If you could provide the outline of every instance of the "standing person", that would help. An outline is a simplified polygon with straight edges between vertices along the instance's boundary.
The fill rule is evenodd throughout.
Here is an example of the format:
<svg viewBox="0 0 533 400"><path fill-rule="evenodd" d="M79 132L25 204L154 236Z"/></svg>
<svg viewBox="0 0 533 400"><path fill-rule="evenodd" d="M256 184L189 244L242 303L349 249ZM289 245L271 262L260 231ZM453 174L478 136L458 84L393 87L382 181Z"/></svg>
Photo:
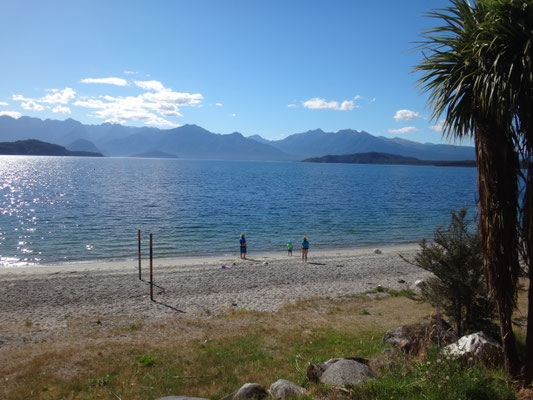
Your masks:
<svg viewBox="0 0 533 400"><path fill-rule="evenodd" d="M240 258L242 259L246 259L247 247L245 236L245 235L243 232L240 236Z"/></svg>
<svg viewBox="0 0 533 400"><path fill-rule="evenodd" d="M307 263L307 259L309 247L309 242L306 236L304 236L303 239L301 246L302 248L302 260Z"/></svg>
<svg viewBox="0 0 533 400"><path fill-rule="evenodd" d="M293 245L291 240L289 240L287 244L288 252L288 256L292 256Z"/></svg>

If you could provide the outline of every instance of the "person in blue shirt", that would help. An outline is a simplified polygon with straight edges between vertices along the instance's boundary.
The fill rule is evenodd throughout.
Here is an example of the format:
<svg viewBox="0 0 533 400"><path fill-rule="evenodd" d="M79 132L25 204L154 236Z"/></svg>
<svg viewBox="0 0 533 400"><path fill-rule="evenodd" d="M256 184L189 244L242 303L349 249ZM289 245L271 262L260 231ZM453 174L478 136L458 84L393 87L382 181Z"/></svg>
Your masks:
<svg viewBox="0 0 533 400"><path fill-rule="evenodd" d="M307 263L307 259L309 247L309 242L306 236L304 236L303 239L301 246L302 248L302 260Z"/></svg>
<svg viewBox="0 0 533 400"><path fill-rule="evenodd" d="M247 247L245 236L245 235L243 232L240 236L240 258L242 259L246 259Z"/></svg>

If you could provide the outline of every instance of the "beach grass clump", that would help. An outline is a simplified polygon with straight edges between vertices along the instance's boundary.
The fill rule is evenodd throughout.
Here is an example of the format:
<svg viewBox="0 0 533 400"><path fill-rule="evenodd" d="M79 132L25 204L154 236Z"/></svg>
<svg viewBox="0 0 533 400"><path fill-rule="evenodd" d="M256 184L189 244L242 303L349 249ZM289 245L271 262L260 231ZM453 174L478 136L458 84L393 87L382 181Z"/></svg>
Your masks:
<svg viewBox="0 0 533 400"><path fill-rule="evenodd" d="M432 352L427 359L416 361L390 364L383 370L379 379L369 381L364 387L350 387L350 398L358 400L369 399L383 400L422 399L447 400L470 399L509 400L516 399L516 395L510 383L501 369L495 370L489 369L480 364L469 365L457 360L448 359L436 352Z"/></svg>
<svg viewBox="0 0 533 400"><path fill-rule="evenodd" d="M416 293L413 290L409 289L402 289L398 290L392 289L379 285L376 288L366 291L365 294L371 294L382 293L387 294L393 297L406 297L412 299L416 299L417 297Z"/></svg>

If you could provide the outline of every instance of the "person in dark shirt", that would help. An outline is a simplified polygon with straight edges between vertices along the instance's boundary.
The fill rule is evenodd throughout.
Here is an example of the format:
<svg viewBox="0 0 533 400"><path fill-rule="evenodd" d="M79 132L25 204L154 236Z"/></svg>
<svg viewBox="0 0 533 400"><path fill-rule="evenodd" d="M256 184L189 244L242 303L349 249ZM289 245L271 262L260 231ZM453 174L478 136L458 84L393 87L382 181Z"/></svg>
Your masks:
<svg viewBox="0 0 533 400"><path fill-rule="evenodd" d="M244 232L243 234L242 232L240 239L240 258L242 259L246 259L247 247L245 236Z"/></svg>

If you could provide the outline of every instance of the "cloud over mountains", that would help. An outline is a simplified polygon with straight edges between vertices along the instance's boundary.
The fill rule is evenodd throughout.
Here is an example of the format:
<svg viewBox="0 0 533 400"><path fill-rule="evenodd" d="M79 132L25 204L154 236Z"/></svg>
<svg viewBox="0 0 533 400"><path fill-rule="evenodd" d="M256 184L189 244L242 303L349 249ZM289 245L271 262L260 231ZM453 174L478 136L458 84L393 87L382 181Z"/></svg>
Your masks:
<svg viewBox="0 0 533 400"><path fill-rule="evenodd" d="M166 127L176 127L180 125L168 117L182 117L180 107L196 106L200 105L204 98L201 93L194 93L178 92L166 87L160 82L156 80L135 80L129 83L126 79L115 77L105 78L84 78L79 81L85 84L101 84L121 87L132 86L144 91L136 96L126 96L105 94L89 96L80 95L73 89L69 87L62 89L47 89L47 94L38 98L32 98L19 94L13 94L12 98L15 102L19 102L22 109L38 112L48 109L55 113L68 114L72 113L71 107L85 108L91 110L90 116L101 119L106 122L123 124L129 122L141 122L145 124ZM21 115L15 111L2 111L3 115L8 115L16 117Z"/></svg>

